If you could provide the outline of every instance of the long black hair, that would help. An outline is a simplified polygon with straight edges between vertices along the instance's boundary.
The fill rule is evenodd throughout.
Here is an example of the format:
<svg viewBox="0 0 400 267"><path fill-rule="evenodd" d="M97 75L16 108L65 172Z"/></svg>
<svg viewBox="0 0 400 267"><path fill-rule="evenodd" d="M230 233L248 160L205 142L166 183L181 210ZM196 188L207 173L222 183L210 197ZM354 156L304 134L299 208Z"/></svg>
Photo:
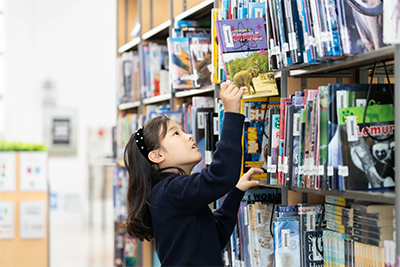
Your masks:
<svg viewBox="0 0 400 267"><path fill-rule="evenodd" d="M148 199L152 189L162 178L160 174L164 170L173 168L178 169L179 173L184 174L183 170L176 167L161 168L156 164L151 162L142 155L136 143L135 136L136 135L132 134L124 150L124 162L129 175L128 189L127 194L127 206L126 231L131 236L143 241L145 239L150 241L153 237L153 232L150 213L148 207ZM162 149L161 144L166 135L169 118L165 116L158 116L148 121L143 129L143 137L145 145L148 151Z"/></svg>

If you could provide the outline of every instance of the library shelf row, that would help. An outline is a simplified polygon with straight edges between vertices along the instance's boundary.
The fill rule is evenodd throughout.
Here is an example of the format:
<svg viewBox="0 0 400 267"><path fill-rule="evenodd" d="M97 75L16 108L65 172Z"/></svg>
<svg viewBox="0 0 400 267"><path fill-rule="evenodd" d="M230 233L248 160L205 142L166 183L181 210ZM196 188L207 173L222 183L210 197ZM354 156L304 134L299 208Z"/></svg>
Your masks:
<svg viewBox="0 0 400 267"><path fill-rule="evenodd" d="M200 95L206 93L210 93L214 91L215 90L213 86L209 86L211 87L206 87L197 89L193 89L180 91L175 93L174 97L177 98L182 98L192 96ZM164 101L168 101L172 98L172 94L168 92L168 94L161 95L149 98L143 99L143 104L152 104L159 103ZM134 102L123 103L118 106L119 111L120 110L128 110L133 108L137 108L141 105L139 100Z"/></svg>
<svg viewBox="0 0 400 267"><path fill-rule="evenodd" d="M345 57L322 63L317 63L310 65L300 65L296 68L291 69L287 69L288 76L295 77L312 74L320 74L329 72L342 70L354 68L359 67L364 67L368 65L372 65L375 61L389 61L394 59L395 47L391 45L372 51L368 52ZM275 78L282 78L282 71L275 71Z"/></svg>
<svg viewBox="0 0 400 267"><path fill-rule="evenodd" d="M119 48L118 51L119 53L123 53L135 48L140 44L141 40L145 41L155 39L160 39L168 37L169 28L171 27L171 20L168 20L153 28L145 33L141 37L136 37L132 40ZM174 19L176 21L187 19L193 19L200 18L206 15L210 16L209 15L212 8L214 4L214 0L205 0L199 4L177 15Z"/></svg>

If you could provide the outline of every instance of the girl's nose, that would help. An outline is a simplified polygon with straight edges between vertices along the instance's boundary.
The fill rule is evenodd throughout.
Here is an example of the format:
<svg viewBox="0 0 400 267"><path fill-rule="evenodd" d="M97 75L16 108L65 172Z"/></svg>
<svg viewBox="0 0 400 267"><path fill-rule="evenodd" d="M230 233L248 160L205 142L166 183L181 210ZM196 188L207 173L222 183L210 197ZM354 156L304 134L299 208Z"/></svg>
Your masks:
<svg viewBox="0 0 400 267"><path fill-rule="evenodd" d="M193 141L193 137L192 134L188 134L189 138L188 140L191 141Z"/></svg>

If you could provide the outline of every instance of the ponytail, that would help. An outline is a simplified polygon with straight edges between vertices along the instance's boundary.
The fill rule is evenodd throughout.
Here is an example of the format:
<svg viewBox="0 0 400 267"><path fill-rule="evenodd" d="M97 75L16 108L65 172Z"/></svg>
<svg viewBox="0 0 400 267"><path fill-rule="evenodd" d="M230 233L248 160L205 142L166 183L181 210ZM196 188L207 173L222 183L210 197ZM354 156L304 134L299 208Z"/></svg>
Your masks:
<svg viewBox="0 0 400 267"><path fill-rule="evenodd" d="M129 178L127 196L127 206L128 204L126 223L126 230L129 235L140 240L151 240L153 237L153 230L151 222L151 218L147 202L152 189L160 181L160 170L157 164L152 164L140 151L136 143L134 134L132 134L125 148L124 157L125 166L129 174ZM167 131L167 126L169 118L165 116L159 116L148 121L143 130L143 136L145 145L148 151L150 151L161 148L161 141L165 138Z"/></svg>

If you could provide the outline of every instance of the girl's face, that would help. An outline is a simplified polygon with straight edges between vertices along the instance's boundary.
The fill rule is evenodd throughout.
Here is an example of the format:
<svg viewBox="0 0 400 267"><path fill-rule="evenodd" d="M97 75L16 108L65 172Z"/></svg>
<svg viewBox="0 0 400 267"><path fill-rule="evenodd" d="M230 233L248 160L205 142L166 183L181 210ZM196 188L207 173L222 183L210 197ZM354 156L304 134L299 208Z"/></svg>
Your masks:
<svg viewBox="0 0 400 267"><path fill-rule="evenodd" d="M193 136L189 134L186 134L176 122L169 120L167 127L167 132L165 138L162 140L161 145L164 156L164 161L158 165L162 168L165 167L179 167L183 169L186 174L190 174L194 166L200 162L202 158L202 155L199 150L196 143L193 139Z"/></svg>

